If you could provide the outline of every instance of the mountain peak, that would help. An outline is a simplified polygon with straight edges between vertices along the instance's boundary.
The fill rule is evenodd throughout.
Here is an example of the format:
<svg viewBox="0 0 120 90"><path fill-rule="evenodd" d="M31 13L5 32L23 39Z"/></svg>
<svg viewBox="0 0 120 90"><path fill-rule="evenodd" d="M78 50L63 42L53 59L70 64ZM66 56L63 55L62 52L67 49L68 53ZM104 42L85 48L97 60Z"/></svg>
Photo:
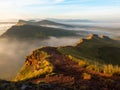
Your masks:
<svg viewBox="0 0 120 90"><path fill-rule="evenodd" d="M39 23L41 25L63 25L61 24L53 21L47 20L46 19L38 22L36 23Z"/></svg>
<svg viewBox="0 0 120 90"><path fill-rule="evenodd" d="M99 35L93 34L92 33L85 39L89 40L94 39L111 39L107 36L103 35Z"/></svg>
<svg viewBox="0 0 120 90"><path fill-rule="evenodd" d="M19 20L17 24L15 25L17 26L28 25L41 26L58 26L69 27L73 27L70 25L64 24L56 22L49 20L44 19L44 20L39 21L31 20L27 21L23 20Z"/></svg>
<svg viewBox="0 0 120 90"><path fill-rule="evenodd" d="M99 35L99 38L103 39L107 39L112 40L107 36L103 35Z"/></svg>
<svg viewBox="0 0 120 90"><path fill-rule="evenodd" d="M27 21L23 20L19 20L16 25L19 26L27 24Z"/></svg>
<svg viewBox="0 0 120 90"><path fill-rule="evenodd" d="M98 35L94 34L91 33L86 39L90 40L94 38L99 38Z"/></svg>
<svg viewBox="0 0 120 90"><path fill-rule="evenodd" d="M44 19L45 20L39 21L42 22L52 22L52 21Z"/></svg>
<svg viewBox="0 0 120 90"><path fill-rule="evenodd" d="M104 42L102 41L107 42L112 41L112 39L107 36L102 35L98 35L94 34L90 33L92 34L88 34L90 35L86 38L81 39L83 38L79 39L81 40L74 46L78 46L82 44L80 43L90 42L97 43L95 42L99 43L97 42Z"/></svg>

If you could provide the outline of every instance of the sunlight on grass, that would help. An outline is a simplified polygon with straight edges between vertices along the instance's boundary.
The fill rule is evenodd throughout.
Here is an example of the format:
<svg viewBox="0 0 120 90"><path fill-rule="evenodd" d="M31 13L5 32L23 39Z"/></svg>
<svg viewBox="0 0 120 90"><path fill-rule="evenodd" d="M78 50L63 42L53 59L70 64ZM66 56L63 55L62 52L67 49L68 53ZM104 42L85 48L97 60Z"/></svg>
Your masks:
<svg viewBox="0 0 120 90"><path fill-rule="evenodd" d="M37 52L33 52L33 55L31 56L31 55L29 56L28 57L26 62L28 63L25 63L23 66L23 67L20 72L15 79L15 81L24 80L32 78L42 76L40 75L45 75L49 73L53 73L52 72L54 68L53 65L46 59L50 56L45 52L41 51L40 53L39 50ZM38 54L37 57L36 59L36 55L35 57L34 54ZM31 60L32 59L32 61L33 62L28 64L29 61L30 63ZM31 57L33 57L31 58L29 57ZM34 63L35 62L37 63Z"/></svg>
<svg viewBox="0 0 120 90"><path fill-rule="evenodd" d="M78 59L74 57L71 55L66 55L68 58L74 62L76 62L79 66L87 69L88 70L98 72L105 74L114 75L120 75L120 67L118 65L106 64L102 64L98 62L86 60L82 59L84 60L80 59Z"/></svg>

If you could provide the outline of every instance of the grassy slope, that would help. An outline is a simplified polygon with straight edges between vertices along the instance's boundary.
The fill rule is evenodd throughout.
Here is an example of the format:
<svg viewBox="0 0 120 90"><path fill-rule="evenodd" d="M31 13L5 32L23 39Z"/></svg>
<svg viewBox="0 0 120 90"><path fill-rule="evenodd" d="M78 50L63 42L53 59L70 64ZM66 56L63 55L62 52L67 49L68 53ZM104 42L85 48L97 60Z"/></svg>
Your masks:
<svg viewBox="0 0 120 90"><path fill-rule="evenodd" d="M40 77L41 75L45 76L43 75L49 74L53 72L53 68L54 68L52 64L50 62L49 63L47 59L49 56L46 52L37 50L35 53L33 52L32 55L28 56L26 61L24 65L23 66L15 79L15 81L19 81L28 79L36 77ZM34 55L36 53L40 55L34 56L36 55Z"/></svg>
<svg viewBox="0 0 120 90"><path fill-rule="evenodd" d="M0 37L4 37L15 38L22 39L27 38L25 39L30 38L47 38L51 36L58 37L66 37L73 36L77 36L76 32L74 31L70 31L57 28L42 27L40 26L24 25L20 25L22 26L14 26L12 27L6 32L2 35Z"/></svg>
<svg viewBox="0 0 120 90"><path fill-rule="evenodd" d="M17 76L15 80L18 81L24 80L23 81L23 82L33 83L39 85L41 85L41 83L53 85L55 85L50 88L56 88L53 90L56 90L58 84L59 88L65 88L65 90L67 89L76 90L76 88L82 90L99 90L103 89L110 90L112 89L119 90L120 82L119 84L120 78L120 67L116 65L112 65L115 64L119 64L119 61L117 61L120 57L117 55L113 53L116 53L116 51L118 55L120 50L119 47L119 43L115 41L110 39L108 40L105 39L107 38L101 39L97 37L97 38L88 39L84 39L82 43L79 43L75 46L54 47L44 47L36 50L26 58L26 61L21 70ZM113 59L113 64L107 64L104 63L111 63L108 61L108 59L112 60ZM105 64L101 63L100 62L101 59L103 63ZM108 57L109 54L113 54L109 56ZM100 57L102 54L102 58ZM91 86L92 84L92 88Z"/></svg>
<svg viewBox="0 0 120 90"><path fill-rule="evenodd" d="M100 39L102 38L93 38L89 40L88 39L84 39L82 43L79 43L75 46L69 46L53 48L47 47L38 49L38 50L33 51L33 53L27 57L26 61L18 76L17 78L16 76L16 80L23 80L31 78L42 75L47 74L47 72L51 73L55 73L51 71L54 71L53 67L54 67L53 61L49 61L52 57L53 59L58 58L56 59L61 60L67 56L70 56L68 60L70 59L72 60L79 65L79 60L86 64L88 68L88 66L98 67L100 66L103 72L104 65L109 64L116 65L120 65L120 50L119 43L116 41L110 39L106 40L106 38ZM109 67L109 66L110 65L106 66ZM114 67L111 68L115 69L114 68ZM116 43L115 45L113 44ZM71 57L73 58L70 58Z"/></svg>
<svg viewBox="0 0 120 90"><path fill-rule="evenodd" d="M44 47L33 51L33 53L31 55L27 56L26 61L23 67L18 75L17 74L16 81L22 80L26 82L27 79L27 82L31 82L38 85L42 83L47 84L54 85L53 88L56 88L56 84L57 86L58 84L59 88L65 87L63 88L71 88L71 90L77 90L74 88L80 89L84 87L85 89L86 90L94 90L98 89L98 90L102 88L103 89L105 88L109 90L112 88L113 88L116 90L118 89L120 84L119 83L120 77L115 75L114 77L114 72L115 73L120 74L120 68L117 66L107 65L103 65L104 68L100 69L100 68L99 64L93 64L86 60L77 58L72 56L73 55L65 55L59 52L58 49L59 48L51 47ZM91 82L93 86L91 88ZM45 63L42 62L46 61L45 62ZM53 89L56 90L58 89ZM112 74L113 76L111 76Z"/></svg>
<svg viewBox="0 0 120 90"><path fill-rule="evenodd" d="M53 21L47 20L44 20L37 22L39 25L50 25L59 26L68 27L72 27L74 26L70 25L59 23Z"/></svg>
<svg viewBox="0 0 120 90"><path fill-rule="evenodd" d="M96 61L103 63L107 63L111 64L109 63L116 65L114 64L120 65L120 55L119 57L120 53L120 43L116 42L118 41L111 40L107 40L98 38L94 38L90 40L84 39L83 42L75 46L63 47L58 48L59 51L64 54L69 55L69 54L80 59L82 59Z"/></svg>

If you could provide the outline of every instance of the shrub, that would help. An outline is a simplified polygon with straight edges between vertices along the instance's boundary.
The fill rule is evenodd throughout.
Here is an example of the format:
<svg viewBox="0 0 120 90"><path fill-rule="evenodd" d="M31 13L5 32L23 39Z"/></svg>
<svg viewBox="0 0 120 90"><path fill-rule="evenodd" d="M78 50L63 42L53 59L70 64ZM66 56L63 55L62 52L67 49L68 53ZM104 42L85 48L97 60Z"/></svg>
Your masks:
<svg viewBox="0 0 120 90"><path fill-rule="evenodd" d="M90 65L86 67L88 70L92 70L98 72L100 71L100 68L96 65Z"/></svg>
<svg viewBox="0 0 120 90"><path fill-rule="evenodd" d="M51 56L49 55L45 52L37 50L33 52L33 55L32 53L29 57L28 55L27 61L29 61L26 63L31 62L31 64L27 64L25 63L22 68L20 72L15 79L15 81L22 80L30 79L31 78L38 77L42 75L46 75L53 72L54 67L53 66L47 59L49 59L47 58Z"/></svg>
<svg viewBox="0 0 120 90"><path fill-rule="evenodd" d="M116 65L117 66L114 66L111 64L107 65L103 65L103 70L104 74L106 74L117 75L118 74L119 76L120 72L120 67Z"/></svg>
<svg viewBox="0 0 120 90"><path fill-rule="evenodd" d="M90 80L91 79L91 75L87 73L83 73L83 79L86 80Z"/></svg>
<svg viewBox="0 0 120 90"><path fill-rule="evenodd" d="M88 62L81 60L80 60L78 64L79 66L86 67L88 64Z"/></svg>

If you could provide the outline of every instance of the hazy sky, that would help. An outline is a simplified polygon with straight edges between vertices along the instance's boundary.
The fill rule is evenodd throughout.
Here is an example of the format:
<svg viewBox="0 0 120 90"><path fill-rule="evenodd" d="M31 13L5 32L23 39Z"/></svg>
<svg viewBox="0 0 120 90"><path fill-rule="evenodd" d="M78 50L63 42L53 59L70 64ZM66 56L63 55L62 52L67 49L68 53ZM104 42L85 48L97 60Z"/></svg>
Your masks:
<svg viewBox="0 0 120 90"><path fill-rule="evenodd" d="M71 18L88 19L106 19L120 20L120 0L0 0L0 20L17 19L23 19L46 18Z"/></svg>

